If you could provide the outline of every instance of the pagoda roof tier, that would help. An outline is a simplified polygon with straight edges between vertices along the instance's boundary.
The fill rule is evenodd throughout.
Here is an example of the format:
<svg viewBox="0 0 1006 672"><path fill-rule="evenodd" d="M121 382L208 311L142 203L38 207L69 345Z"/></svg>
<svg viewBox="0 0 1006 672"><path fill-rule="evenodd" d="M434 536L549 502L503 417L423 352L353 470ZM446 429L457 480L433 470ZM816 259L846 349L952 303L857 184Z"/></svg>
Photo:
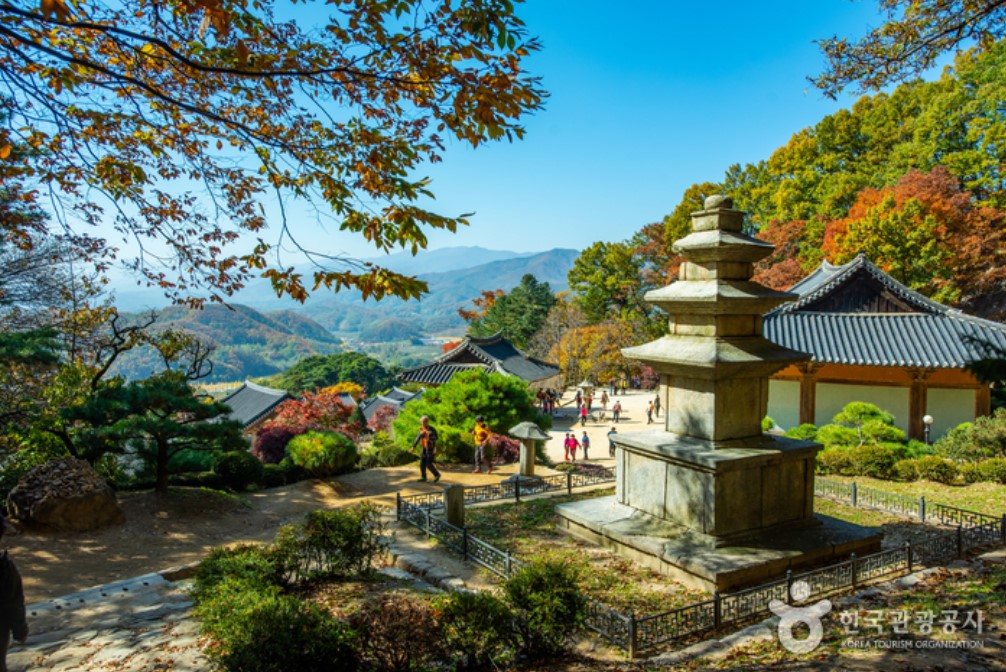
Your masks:
<svg viewBox="0 0 1006 672"><path fill-rule="evenodd" d="M783 347L760 336L726 337L712 337L677 335L668 335L654 341L621 350L626 357L643 361L661 373L706 379L715 379L731 377L765 377L792 364L807 361L810 355Z"/></svg>
<svg viewBox="0 0 1006 672"><path fill-rule="evenodd" d="M796 294L771 289L757 283L746 280L713 280L678 281L664 287L647 292L644 297L647 302L658 306L669 314L688 313L698 313L722 315L732 314L741 315L761 315L783 304L798 298Z"/></svg>

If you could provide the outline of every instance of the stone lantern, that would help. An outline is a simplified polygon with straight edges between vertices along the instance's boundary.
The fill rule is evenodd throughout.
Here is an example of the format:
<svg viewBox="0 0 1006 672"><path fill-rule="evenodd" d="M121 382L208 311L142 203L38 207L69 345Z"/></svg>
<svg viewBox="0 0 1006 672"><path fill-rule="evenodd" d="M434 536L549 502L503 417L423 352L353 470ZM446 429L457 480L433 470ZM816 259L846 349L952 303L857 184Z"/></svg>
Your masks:
<svg viewBox="0 0 1006 672"><path fill-rule="evenodd" d="M535 441L548 441L552 437L543 431L534 422L526 421L511 428L508 433L512 437L521 440L519 477L530 478L534 477L535 455Z"/></svg>
<svg viewBox="0 0 1006 672"><path fill-rule="evenodd" d="M576 386L580 389L584 398L593 396L594 384L587 379L585 379Z"/></svg>
<svg viewBox="0 0 1006 672"><path fill-rule="evenodd" d="M774 577L783 572L852 552L869 553L879 548L880 536L874 531L814 513L814 466L819 444L763 434L760 421L766 415L769 376L791 364L808 360L811 356L774 344L762 335L762 314L797 297L752 282L753 264L771 254L773 246L743 233L743 216L724 195L706 198L704 209L692 214L693 232L673 245L685 258L677 281L647 293L644 300L663 309L669 315L669 333L658 340L622 350L625 357L646 363L659 373L666 406L663 429L616 435L616 496L561 505L556 508L568 531L622 551L687 584L709 590L729 590Z"/></svg>

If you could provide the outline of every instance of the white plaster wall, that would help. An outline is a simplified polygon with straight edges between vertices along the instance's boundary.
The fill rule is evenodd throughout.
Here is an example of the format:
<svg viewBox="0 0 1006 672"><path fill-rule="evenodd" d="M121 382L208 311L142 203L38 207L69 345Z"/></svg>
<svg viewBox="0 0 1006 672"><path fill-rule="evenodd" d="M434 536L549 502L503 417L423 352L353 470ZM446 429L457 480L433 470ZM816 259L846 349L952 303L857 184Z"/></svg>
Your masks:
<svg viewBox="0 0 1006 672"><path fill-rule="evenodd" d="M818 383L816 389L816 403L815 424L819 426L831 423L833 417L839 413L847 403L857 401L871 403L894 415L894 424L908 433L909 399L909 387L896 387L834 384L830 383Z"/></svg>
<svg viewBox="0 0 1006 672"><path fill-rule="evenodd" d="M780 428L788 430L799 425L800 395L800 383L796 381L769 380L768 408L767 415L773 419Z"/></svg>
<svg viewBox="0 0 1006 672"><path fill-rule="evenodd" d="M927 396L927 413L933 417L934 421L931 431L931 440L935 440L941 437L949 430L964 422L970 422L974 421L975 396L976 392L973 390L929 388Z"/></svg>

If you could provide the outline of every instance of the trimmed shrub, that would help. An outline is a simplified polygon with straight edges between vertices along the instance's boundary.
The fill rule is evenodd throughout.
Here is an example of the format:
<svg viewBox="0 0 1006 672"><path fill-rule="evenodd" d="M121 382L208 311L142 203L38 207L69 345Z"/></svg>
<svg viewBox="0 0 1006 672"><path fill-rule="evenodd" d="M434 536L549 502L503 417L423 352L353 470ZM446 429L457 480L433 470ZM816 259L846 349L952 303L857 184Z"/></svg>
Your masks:
<svg viewBox="0 0 1006 672"><path fill-rule="evenodd" d="M195 614L202 622L203 632L216 640L207 650L208 657L224 670L239 672L355 672L359 667L355 633L344 623L334 618L317 605L280 592L276 585L257 589L240 580L228 579L209 589L195 609Z"/></svg>
<svg viewBox="0 0 1006 672"><path fill-rule="evenodd" d="M520 449L521 445L520 441L498 433L494 433L490 439L488 446L490 450L492 463L499 464L508 464L518 462L520 458Z"/></svg>
<svg viewBox="0 0 1006 672"><path fill-rule="evenodd" d="M305 578L354 575L364 573L370 569L375 559L384 549L386 544L382 538L384 529L379 508L367 501L355 506L332 510L318 510L308 514L303 524L283 526L277 535L275 543L276 551L281 558L286 576L291 582Z"/></svg>
<svg viewBox="0 0 1006 672"><path fill-rule="evenodd" d="M915 458L936 454L936 450L935 446L927 444L919 440L911 439L905 445L906 456Z"/></svg>
<svg viewBox="0 0 1006 672"><path fill-rule="evenodd" d="M958 465L959 473L966 484L972 484L984 481L984 474L980 463L966 462Z"/></svg>
<svg viewBox="0 0 1006 672"><path fill-rule="evenodd" d="M205 450L186 449L178 452L171 456L168 462L169 472L173 474L177 473L196 472L204 472L213 470L221 454L217 451Z"/></svg>
<svg viewBox="0 0 1006 672"><path fill-rule="evenodd" d="M761 426L762 432L768 432L772 430L777 426L774 420L769 416L765 416L761 422Z"/></svg>
<svg viewBox="0 0 1006 672"><path fill-rule="evenodd" d="M360 469L368 469L378 467L389 467L405 465L418 460L418 454L399 448L385 432L376 432L370 446L360 454Z"/></svg>
<svg viewBox="0 0 1006 672"><path fill-rule="evenodd" d="M893 470L893 474L896 479L901 481L910 482L916 481L920 478L917 458L905 458L897 461L894 465Z"/></svg>
<svg viewBox="0 0 1006 672"><path fill-rule="evenodd" d="M829 424L818 428L815 440L821 443L827 448L860 445L859 436L856 430L834 424Z"/></svg>
<svg viewBox="0 0 1006 672"><path fill-rule="evenodd" d="M264 589L270 586L280 586L283 582L283 569L278 557L269 547L252 544L244 544L230 548L214 548L207 557L200 562L196 570L194 582L193 597L196 601L201 601L218 585L228 580L242 583L251 589Z"/></svg>
<svg viewBox="0 0 1006 672"><path fill-rule="evenodd" d="M353 468L357 460L357 449L352 440L342 433L312 431L294 437L287 446L287 452L293 463L307 471L317 478L323 478L348 471Z"/></svg>
<svg viewBox="0 0 1006 672"><path fill-rule="evenodd" d="M871 420L864 423L860 429L864 442L877 444L886 443L904 443L907 439L905 432L899 428L883 422L879 420Z"/></svg>
<svg viewBox="0 0 1006 672"><path fill-rule="evenodd" d="M293 438L303 433L303 429L286 426L271 424L264 426L256 435L250 452L264 464L278 464L286 455L287 446Z"/></svg>
<svg viewBox="0 0 1006 672"><path fill-rule="evenodd" d="M209 488L214 489L220 489L226 487L221 477L216 473L212 471L205 472L196 472L177 474L173 474L169 476L169 483L176 486ZM142 487L153 487L153 480L147 480L149 482L139 483Z"/></svg>
<svg viewBox="0 0 1006 672"><path fill-rule="evenodd" d="M514 612L516 632L523 653L532 658L553 655L563 652L583 626L586 613L586 602L578 587L578 578L574 568L567 563L546 559L535 559L523 566L503 584L503 590Z"/></svg>
<svg viewBox="0 0 1006 672"><path fill-rule="evenodd" d="M917 470L919 478L933 481L944 484L953 484L957 479L959 474L959 470L956 464L951 461L944 458L933 455L929 455L917 459Z"/></svg>
<svg viewBox="0 0 1006 672"><path fill-rule="evenodd" d="M826 449L818 453L816 463L818 473L825 475L850 475L852 471L852 462L849 449L843 448Z"/></svg>
<svg viewBox="0 0 1006 672"><path fill-rule="evenodd" d="M990 458L979 463L979 468L981 472L983 481L994 482L1002 484L1006 484L1006 458Z"/></svg>
<svg viewBox="0 0 1006 672"><path fill-rule="evenodd" d="M245 451L233 451L224 453L220 456L213 471L219 476L224 486L236 491L243 491L249 486L260 481L263 473L263 465L256 457Z"/></svg>
<svg viewBox="0 0 1006 672"><path fill-rule="evenodd" d="M369 601L350 617L350 624L358 633L362 656L370 669L391 672L403 672L432 669L445 655L439 624L428 600L409 594L387 594Z"/></svg>
<svg viewBox="0 0 1006 672"><path fill-rule="evenodd" d="M460 591L434 599L433 607L439 614L442 633L447 649L454 654L454 669L463 670L483 669L492 666L498 667L516 643L514 633L511 628L514 617L512 612L504 601L489 591Z"/></svg>
<svg viewBox="0 0 1006 672"><path fill-rule="evenodd" d="M978 461L989 458L1006 457L1006 409L998 408L992 415L977 418L974 423L964 423L953 429L945 436L936 442L938 453L956 461Z"/></svg>
<svg viewBox="0 0 1006 672"><path fill-rule="evenodd" d="M894 465L899 459L897 452L890 447L877 445L861 445L849 450L852 475L859 475L882 479L889 479L893 473Z"/></svg>
<svg viewBox="0 0 1006 672"><path fill-rule="evenodd" d="M818 428L813 424L809 423L805 423L790 429L784 435L788 437L801 440L816 441Z"/></svg>
<svg viewBox="0 0 1006 672"><path fill-rule="evenodd" d="M273 488L282 486L287 483L287 475L285 470L278 464L263 464L263 471L261 481L262 488Z"/></svg>

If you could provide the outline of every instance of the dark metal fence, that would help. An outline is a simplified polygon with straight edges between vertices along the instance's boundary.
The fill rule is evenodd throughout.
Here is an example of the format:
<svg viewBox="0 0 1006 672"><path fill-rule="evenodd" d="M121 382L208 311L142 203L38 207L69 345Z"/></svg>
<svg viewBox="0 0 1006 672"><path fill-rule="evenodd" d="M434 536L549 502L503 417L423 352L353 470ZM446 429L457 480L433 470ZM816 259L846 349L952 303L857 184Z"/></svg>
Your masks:
<svg viewBox="0 0 1006 672"><path fill-rule="evenodd" d="M878 509L940 525L930 538L860 557L853 554L847 560L800 573L787 572L787 578L727 594L716 593L709 599L660 613L638 617L633 613L622 613L588 596L586 625L614 644L627 650L630 656L689 635L709 631L769 613L771 602L793 603L793 583L804 581L811 591L806 600L813 600L881 578L909 572L921 566L939 564L960 556L973 548L1006 543L1006 514L999 517L940 504L927 505L924 498L916 498L819 478L814 489L817 495L857 506ZM497 548L434 515L443 507L442 497L438 502L430 495L397 497L397 517L444 543L455 552L506 579L523 564L512 553ZM536 492L571 492L574 487L610 482L610 474L578 478L570 473L542 478L543 485ZM477 502L516 499L530 492L501 485L476 487L470 497L466 487L465 502Z"/></svg>

